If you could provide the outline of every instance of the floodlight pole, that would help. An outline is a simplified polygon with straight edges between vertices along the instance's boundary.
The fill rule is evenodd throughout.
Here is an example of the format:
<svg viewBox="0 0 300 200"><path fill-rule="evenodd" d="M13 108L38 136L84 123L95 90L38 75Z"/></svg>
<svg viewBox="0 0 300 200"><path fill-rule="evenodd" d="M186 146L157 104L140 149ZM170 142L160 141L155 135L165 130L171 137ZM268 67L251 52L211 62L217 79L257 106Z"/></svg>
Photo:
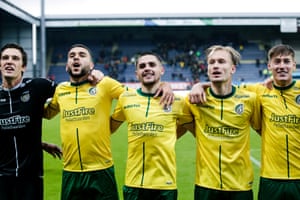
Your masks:
<svg viewBox="0 0 300 200"><path fill-rule="evenodd" d="M33 68L32 66L33 70L33 77L37 77L37 42L36 42L37 40L36 25L34 22L32 25L32 58Z"/></svg>
<svg viewBox="0 0 300 200"><path fill-rule="evenodd" d="M41 10L40 27L40 42L41 40L40 49L40 71L39 76L42 77L46 77L46 36L45 19L45 4L44 0L41 0Z"/></svg>

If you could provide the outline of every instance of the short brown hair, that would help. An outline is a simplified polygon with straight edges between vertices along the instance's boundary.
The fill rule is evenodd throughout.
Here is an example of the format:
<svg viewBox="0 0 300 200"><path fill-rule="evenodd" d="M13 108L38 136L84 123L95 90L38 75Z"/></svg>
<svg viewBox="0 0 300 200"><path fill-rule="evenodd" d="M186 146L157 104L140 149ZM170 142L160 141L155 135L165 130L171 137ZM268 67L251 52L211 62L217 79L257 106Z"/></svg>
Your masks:
<svg viewBox="0 0 300 200"><path fill-rule="evenodd" d="M1 48L0 53L0 59L1 59L3 51L10 48L19 50L21 52L22 58L23 66L27 66L27 54L24 49L24 48L19 45L15 43L8 43L6 44Z"/></svg>
<svg viewBox="0 0 300 200"><path fill-rule="evenodd" d="M291 55L294 60L295 56L295 52L293 48L289 45L283 44L279 44L277 45L276 45L269 50L268 55L268 60L270 60L274 57L280 55Z"/></svg>

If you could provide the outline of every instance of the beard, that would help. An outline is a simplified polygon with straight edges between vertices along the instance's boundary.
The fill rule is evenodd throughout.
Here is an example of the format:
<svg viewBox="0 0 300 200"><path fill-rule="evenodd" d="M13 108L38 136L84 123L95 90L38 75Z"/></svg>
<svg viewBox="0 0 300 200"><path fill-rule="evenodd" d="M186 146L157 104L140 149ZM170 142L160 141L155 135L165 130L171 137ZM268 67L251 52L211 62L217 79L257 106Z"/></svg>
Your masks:
<svg viewBox="0 0 300 200"><path fill-rule="evenodd" d="M76 74L75 75L69 67L67 71L71 77L75 79L81 78L85 76L89 73L90 70L86 69L81 69L80 73Z"/></svg>
<svg viewBox="0 0 300 200"><path fill-rule="evenodd" d="M155 85L156 82L154 81L150 81L152 82L142 82L144 86L149 87L153 87L151 86Z"/></svg>

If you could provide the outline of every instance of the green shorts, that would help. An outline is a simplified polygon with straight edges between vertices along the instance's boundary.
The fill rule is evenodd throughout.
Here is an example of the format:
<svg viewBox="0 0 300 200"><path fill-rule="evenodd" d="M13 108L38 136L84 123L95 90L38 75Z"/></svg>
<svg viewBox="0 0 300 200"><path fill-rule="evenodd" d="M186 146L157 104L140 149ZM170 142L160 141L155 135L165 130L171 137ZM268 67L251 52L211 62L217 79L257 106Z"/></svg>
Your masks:
<svg viewBox="0 0 300 200"><path fill-rule="evenodd" d="M154 189L136 188L124 186L123 188L123 192L124 200L177 200L177 190L164 190Z"/></svg>
<svg viewBox="0 0 300 200"><path fill-rule="evenodd" d="M63 171L61 196L61 200L80 200L84 199L91 200L118 200L118 193L117 186L114 174L114 167L110 167L110 168L102 170L97 171L85 172L73 172Z"/></svg>
<svg viewBox="0 0 300 200"><path fill-rule="evenodd" d="M260 182L259 186L258 199L260 200L267 199L278 200L282 199L295 200L300 200L300 180L287 180L271 179L260 177Z"/></svg>
<svg viewBox="0 0 300 200"><path fill-rule="evenodd" d="M195 187L194 196L194 200L210 200L214 199L231 200L253 200L253 192L252 190L246 191L230 191L218 190L201 187L196 185Z"/></svg>

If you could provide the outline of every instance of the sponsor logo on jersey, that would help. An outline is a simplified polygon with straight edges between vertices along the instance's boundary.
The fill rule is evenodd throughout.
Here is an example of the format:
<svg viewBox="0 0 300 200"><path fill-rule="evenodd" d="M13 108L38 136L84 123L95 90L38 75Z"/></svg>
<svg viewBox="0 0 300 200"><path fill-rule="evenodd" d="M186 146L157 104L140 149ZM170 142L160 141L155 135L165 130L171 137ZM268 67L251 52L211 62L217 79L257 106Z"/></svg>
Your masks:
<svg viewBox="0 0 300 200"><path fill-rule="evenodd" d="M300 118L297 116L293 114L285 115L278 115L274 113L272 113L270 118L269 120L275 127L280 128L297 129L299 129L300 127Z"/></svg>
<svg viewBox="0 0 300 200"><path fill-rule="evenodd" d="M25 116L17 115L16 116L12 116L7 118L0 119L0 123L1 129L13 129L24 128L26 124L30 122L30 116L26 115Z"/></svg>
<svg viewBox="0 0 300 200"><path fill-rule="evenodd" d="M262 97L269 98L277 98L277 95L275 94L271 95L269 94L265 94L263 95L262 96Z"/></svg>
<svg viewBox="0 0 300 200"><path fill-rule="evenodd" d="M130 104L125 106L124 105L124 109L135 108L137 108L141 106L140 104Z"/></svg>
<svg viewBox="0 0 300 200"><path fill-rule="evenodd" d="M94 115L95 113L95 108L88 108L84 107L80 107L72 110L63 110L62 114L63 116L63 118L75 117L82 116Z"/></svg>
<svg viewBox="0 0 300 200"><path fill-rule="evenodd" d="M236 95L233 97L238 98L240 99L241 98L249 98L251 96L249 95L245 95L247 94L243 95Z"/></svg>
<svg viewBox="0 0 300 200"><path fill-rule="evenodd" d="M61 97L62 96L70 95L72 93L70 92L62 92L64 93L60 93L57 95Z"/></svg>
<svg viewBox="0 0 300 200"><path fill-rule="evenodd" d="M292 88L295 90L300 90L300 88L296 86Z"/></svg>
<svg viewBox="0 0 300 200"><path fill-rule="evenodd" d="M223 126L219 127L214 127L206 125L204 131L206 133L211 136L238 136L239 134L239 129L230 127Z"/></svg>
<svg viewBox="0 0 300 200"><path fill-rule="evenodd" d="M94 96L95 95L97 94L97 91L95 87L93 87L89 89L89 94Z"/></svg>
<svg viewBox="0 0 300 200"><path fill-rule="evenodd" d="M235 112L240 115L244 112L244 104L238 104L235 108Z"/></svg>
<svg viewBox="0 0 300 200"><path fill-rule="evenodd" d="M295 124L299 124L300 122L300 118L295 115L289 114L291 115L277 115L274 113L272 113L271 116L270 121L273 122L288 123Z"/></svg>
<svg viewBox="0 0 300 200"><path fill-rule="evenodd" d="M157 136L158 131L159 132L163 132L164 130L164 126L160 124L157 124L153 122L147 122L143 123L134 123L130 125L130 132L131 130L133 134L137 136Z"/></svg>

